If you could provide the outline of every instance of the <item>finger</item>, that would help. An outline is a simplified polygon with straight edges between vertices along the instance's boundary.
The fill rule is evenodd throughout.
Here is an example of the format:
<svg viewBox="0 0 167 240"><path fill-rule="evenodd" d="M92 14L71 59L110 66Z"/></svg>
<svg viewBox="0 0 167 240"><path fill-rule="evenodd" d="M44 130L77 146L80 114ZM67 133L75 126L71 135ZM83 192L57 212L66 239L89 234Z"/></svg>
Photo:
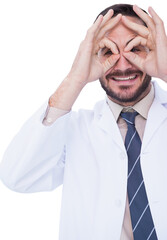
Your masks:
<svg viewBox="0 0 167 240"><path fill-rule="evenodd" d="M150 14L152 17L154 21L157 25L161 25L162 24L162 20L155 11L152 7L148 7L150 8L148 9Z"/></svg>
<svg viewBox="0 0 167 240"><path fill-rule="evenodd" d="M106 37L102 39L99 43L95 52L96 53L97 53L101 56L103 56L107 50L108 49L110 49L113 54L118 54L119 52L117 47L116 44L107 38Z"/></svg>
<svg viewBox="0 0 167 240"><path fill-rule="evenodd" d="M144 59L142 58L138 55L134 53L130 52L124 52L123 54L126 59L142 71L143 71L144 67Z"/></svg>
<svg viewBox="0 0 167 240"><path fill-rule="evenodd" d="M88 39L93 40L94 38L95 33L100 26L103 20L103 16L101 15L99 15L99 16L95 22L88 30L85 38L90 38Z"/></svg>
<svg viewBox="0 0 167 240"><path fill-rule="evenodd" d="M151 29L153 32L155 28L155 27L154 23L151 17L140 8L136 5L134 5L133 8L134 12L146 23L147 27Z"/></svg>
<svg viewBox="0 0 167 240"><path fill-rule="evenodd" d="M122 16L122 21L124 24L126 26L130 29L132 30L141 36L146 38L147 36L148 38L149 32L148 28L143 25L138 24L134 22L133 22L126 17L127 16Z"/></svg>
<svg viewBox="0 0 167 240"><path fill-rule="evenodd" d="M150 8L148 9L150 14L152 17L155 24L157 35L160 35L161 37L165 35L166 36L164 24L162 20L154 10L152 7L148 7Z"/></svg>
<svg viewBox="0 0 167 240"><path fill-rule="evenodd" d="M120 15L119 13L117 16L109 20L100 30L96 37L98 39L99 39L103 38L106 33L107 32L116 26L120 21L122 17L121 13Z"/></svg>
<svg viewBox="0 0 167 240"><path fill-rule="evenodd" d="M114 13L113 9L111 9L104 15L103 19L103 23L102 21L101 27L105 25L106 23L107 22L111 19Z"/></svg>
<svg viewBox="0 0 167 240"><path fill-rule="evenodd" d="M125 48L124 51L127 52L132 50L133 48L135 51L134 47L138 47L136 49L136 51L141 52L146 51L144 52L148 52L148 47L150 51L151 50L153 49L153 44L145 38L138 36L136 37L131 41L128 44Z"/></svg>
<svg viewBox="0 0 167 240"><path fill-rule="evenodd" d="M104 73L105 73L116 64L116 63L120 57L120 55L118 54L116 55L112 55L111 57L107 58L105 62L103 64L104 69Z"/></svg>

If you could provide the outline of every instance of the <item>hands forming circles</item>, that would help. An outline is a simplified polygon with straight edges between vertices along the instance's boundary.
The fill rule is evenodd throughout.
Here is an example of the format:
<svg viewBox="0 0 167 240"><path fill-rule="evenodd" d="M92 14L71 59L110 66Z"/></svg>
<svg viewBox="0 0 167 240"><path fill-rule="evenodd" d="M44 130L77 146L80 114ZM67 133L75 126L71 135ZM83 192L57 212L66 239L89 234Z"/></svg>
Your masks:
<svg viewBox="0 0 167 240"><path fill-rule="evenodd" d="M167 82L167 38L163 22L156 12L150 6L148 10L150 15L149 15L144 12L138 7L134 5L133 9L142 21L146 23L147 27L143 24L139 24L131 20L127 17L120 14L112 18L113 14L114 14L113 10L109 10L105 16L100 15L95 22L88 30L85 38L81 44L79 50L72 67L70 74L75 75L79 80L85 84L88 82L97 80L99 78L106 72L116 64L120 57L120 53L118 47L115 43L108 38L106 33L110 31L116 27L120 21L124 24L124 26L133 31L137 36L124 47L123 56L137 68L143 72L151 76L160 78ZM144 57L139 54L138 55L138 51L146 51ZM105 59L101 60L101 59L105 54Z"/></svg>
<svg viewBox="0 0 167 240"><path fill-rule="evenodd" d="M139 17L146 23L147 27L133 23L124 16L122 18L122 22L129 28L136 32L139 35L133 40L129 44L125 49L124 56L131 62L142 71L146 73L151 76L160 78L167 82L167 70L166 66L167 62L167 38L163 22L154 10L150 6L148 10L151 16L145 13L139 8L136 6L134 6L134 10ZM138 55L130 51L134 47L141 45L145 47L149 50L148 51L146 58L142 58Z"/></svg>

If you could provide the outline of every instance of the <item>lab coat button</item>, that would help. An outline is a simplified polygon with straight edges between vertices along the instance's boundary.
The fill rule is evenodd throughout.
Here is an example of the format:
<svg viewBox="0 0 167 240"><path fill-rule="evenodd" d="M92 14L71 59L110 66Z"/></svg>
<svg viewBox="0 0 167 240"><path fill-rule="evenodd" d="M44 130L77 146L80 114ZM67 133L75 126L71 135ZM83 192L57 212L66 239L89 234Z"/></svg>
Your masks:
<svg viewBox="0 0 167 240"><path fill-rule="evenodd" d="M51 123L53 121L52 118L48 118L46 119L48 123Z"/></svg>
<svg viewBox="0 0 167 240"><path fill-rule="evenodd" d="M115 204L117 207L121 207L122 202L120 201L122 200L119 199L115 200Z"/></svg>

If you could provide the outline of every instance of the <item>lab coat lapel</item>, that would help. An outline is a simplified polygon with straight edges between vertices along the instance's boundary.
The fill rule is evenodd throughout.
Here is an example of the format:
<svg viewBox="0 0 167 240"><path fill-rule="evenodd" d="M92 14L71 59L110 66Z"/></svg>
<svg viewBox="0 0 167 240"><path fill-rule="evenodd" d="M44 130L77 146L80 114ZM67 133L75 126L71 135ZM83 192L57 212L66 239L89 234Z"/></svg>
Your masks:
<svg viewBox="0 0 167 240"><path fill-rule="evenodd" d="M101 129L106 132L106 134L110 136L112 139L118 146L120 148L124 151L125 151L125 149L121 134L116 121L113 114L112 113L107 103L105 101L104 103L101 107L101 109L98 109L96 112L95 117L95 121L100 129Z"/></svg>
<svg viewBox="0 0 167 240"><path fill-rule="evenodd" d="M155 86L155 98L151 107L149 111L148 117L145 130L144 136L142 144L142 150L144 150L151 140L153 136L158 129L162 124L167 117L167 110L164 105L167 104L167 99L166 92L164 95L164 91L159 88L160 87Z"/></svg>

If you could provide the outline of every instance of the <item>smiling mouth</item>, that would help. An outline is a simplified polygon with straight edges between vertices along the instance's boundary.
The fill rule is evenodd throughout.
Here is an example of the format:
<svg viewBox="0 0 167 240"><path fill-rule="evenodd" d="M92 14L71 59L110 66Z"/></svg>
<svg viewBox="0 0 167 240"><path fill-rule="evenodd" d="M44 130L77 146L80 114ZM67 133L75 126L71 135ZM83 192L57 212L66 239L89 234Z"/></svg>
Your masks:
<svg viewBox="0 0 167 240"><path fill-rule="evenodd" d="M123 77L111 77L113 80L118 81L127 81L136 79L138 76L137 74L135 75Z"/></svg>
<svg viewBox="0 0 167 240"><path fill-rule="evenodd" d="M139 70L131 70L127 69L127 70L123 72L124 71L118 71L120 70L116 71L110 72L106 75L106 79L111 81L111 80L115 81L119 83L120 82L124 82L122 81L127 82L125 81L129 82L127 81L131 82L136 80L144 74Z"/></svg>

